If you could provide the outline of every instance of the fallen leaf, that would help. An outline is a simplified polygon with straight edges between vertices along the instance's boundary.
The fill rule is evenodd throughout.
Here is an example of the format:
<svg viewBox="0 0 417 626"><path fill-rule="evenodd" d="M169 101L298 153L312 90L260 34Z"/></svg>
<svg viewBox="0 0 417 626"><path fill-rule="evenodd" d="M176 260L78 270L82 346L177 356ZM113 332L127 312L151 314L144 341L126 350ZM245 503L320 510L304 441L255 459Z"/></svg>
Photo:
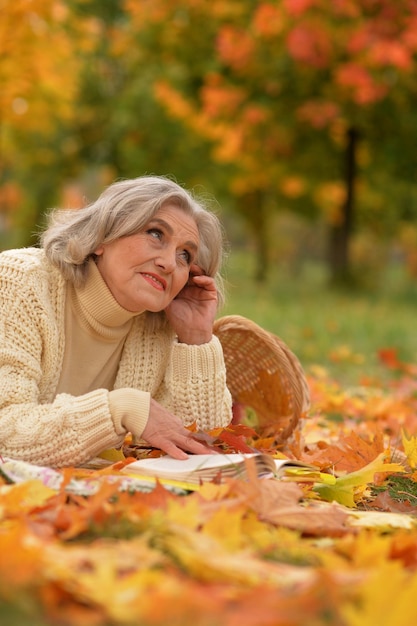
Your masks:
<svg viewBox="0 0 417 626"><path fill-rule="evenodd" d="M259 479L252 468L249 472L249 481L235 481L233 485L233 491L240 496L245 498L248 506L258 514L262 520L275 524L298 530L306 534L314 535L324 533L332 536L343 534L346 530L347 513L342 508L335 504L326 507L320 506L315 503L300 503L303 496L303 490L295 483L271 479Z"/></svg>
<svg viewBox="0 0 417 626"><path fill-rule="evenodd" d="M340 610L346 626L373 626L380 624L386 626L409 626L417 621L417 605L415 601L417 590L417 576L410 574L397 562L387 562L379 564L377 569L373 570L368 579L361 586L358 597L355 602L344 603Z"/></svg>
<svg viewBox="0 0 417 626"><path fill-rule="evenodd" d="M349 524L355 527L371 528L375 528L381 531L388 531L397 528L412 529L417 526L417 519L411 515L406 515L402 513L395 513L372 511L352 511L349 516Z"/></svg>
<svg viewBox="0 0 417 626"><path fill-rule="evenodd" d="M408 462L411 468L414 469L417 467L417 437L411 436L408 437L404 430L402 432L402 442L405 454Z"/></svg>
<svg viewBox="0 0 417 626"><path fill-rule="evenodd" d="M349 507L355 507L357 498L362 494L365 487L374 480L375 474L382 473L386 474L404 472L404 468L401 464L395 463L384 463L387 455L384 451L370 463L361 469L346 475L338 477L333 485L322 483L318 483L314 485L313 490L320 495L321 498L328 501L334 501Z"/></svg>
<svg viewBox="0 0 417 626"><path fill-rule="evenodd" d="M30 481L14 485L5 485L0 487L0 513L1 517L10 517L21 516L30 511L45 504L50 498L56 496L56 491L46 486L39 480L28 480Z"/></svg>

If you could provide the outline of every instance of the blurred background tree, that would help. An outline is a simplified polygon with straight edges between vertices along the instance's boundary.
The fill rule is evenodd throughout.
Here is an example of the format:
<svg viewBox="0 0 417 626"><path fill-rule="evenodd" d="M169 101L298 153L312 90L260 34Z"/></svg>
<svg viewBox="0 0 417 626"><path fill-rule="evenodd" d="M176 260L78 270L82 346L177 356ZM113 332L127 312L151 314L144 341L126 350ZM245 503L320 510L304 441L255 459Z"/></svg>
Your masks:
<svg viewBox="0 0 417 626"><path fill-rule="evenodd" d="M254 277L264 282L270 269L287 252L294 264L314 257L326 262L331 282L350 284L363 275L365 266L382 271L385 250L405 256L412 271L417 267L415 223L417 208L416 112L417 6L414 0L316 0L180 0L2 0L0 30L0 246L30 244L47 208L56 204L77 208L114 179L152 173L173 175L182 184L212 193L219 201L229 237L253 250L256 259ZM279 229L294 240L283 242Z"/></svg>
<svg viewBox="0 0 417 626"><path fill-rule="evenodd" d="M417 126L412 123L415 97L416 7L414 2L340 0L330 3L325 0L285 0L273 2L249 2L214 0L210 3L194 1L180 5L164 0L126 3L136 30L148 23L153 46L173 62L178 70L169 72L157 86L157 95L172 115L213 143L212 157L220 164L232 165L229 188L237 209L246 218L255 241L258 258L257 279L262 280L267 272L271 213L284 207L325 222L328 228L328 255L331 278L335 282L350 282L354 277L349 254L353 229L367 210L367 191L371 188L372 210L377 196L380 206L376 219L368 220L372 229L378 225L379 236L392 231L393 211L383 199L397 179L413 185L417 165L415 154L408 156L406 168L399 166L400 153L415 142ZM204 37L210 46L194 45L201 32L200 25L204 25ZM155 26L162 20L170 26L169 36ZM396 220L405 217L396 202L394 213ZM415 213L415 208L407 207L408 216ZM374 183L378 171L378 188Z"/></svg>
<svg viewBox="0 0 417 626"><path fill-rule="evenodd" d="M55 200L64 182L72 173L70 165L74 142L71 131L77 108L79 63L68 28L72 16L65 3L42 0L31 2L6 0L1 2L0 41L0 192L1 243L3 247L30 241L40 212Z"/></svg>

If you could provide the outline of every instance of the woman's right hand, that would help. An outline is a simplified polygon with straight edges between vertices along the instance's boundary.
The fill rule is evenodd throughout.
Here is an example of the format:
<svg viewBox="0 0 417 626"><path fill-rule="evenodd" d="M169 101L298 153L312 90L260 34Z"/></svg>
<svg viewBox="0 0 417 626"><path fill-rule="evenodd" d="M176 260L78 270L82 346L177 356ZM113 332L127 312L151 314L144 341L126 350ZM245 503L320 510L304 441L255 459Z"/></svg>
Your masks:
<svg viewBox="0 0 417 626"><path fill-rule="evenodd" d="M150 409L148 421L140 437L145 440L154 447L162 450L172 457L180 460L184 460L188 458L186 451L196 454L212 454L213 450L200 443L193 438L193 433L185 428L181 420L156 401L151 398L150 403Z"/></svg>

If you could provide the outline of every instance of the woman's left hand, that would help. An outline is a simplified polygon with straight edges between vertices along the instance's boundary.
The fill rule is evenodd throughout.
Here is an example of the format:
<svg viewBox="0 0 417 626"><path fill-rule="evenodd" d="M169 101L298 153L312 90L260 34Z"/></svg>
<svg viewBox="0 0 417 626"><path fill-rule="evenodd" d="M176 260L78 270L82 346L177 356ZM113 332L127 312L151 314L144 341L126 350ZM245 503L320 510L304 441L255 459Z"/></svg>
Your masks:
<svg viewBox="0 0 417 626"><path fill-rule="evenodd" d="M190 269L189 279L181 291L165 310L168 320L176 333L180 343L201 345L210 341L212 337L212 330L217 311L217 290L214 278L205 275L199 266L193 264Z"/></svg>

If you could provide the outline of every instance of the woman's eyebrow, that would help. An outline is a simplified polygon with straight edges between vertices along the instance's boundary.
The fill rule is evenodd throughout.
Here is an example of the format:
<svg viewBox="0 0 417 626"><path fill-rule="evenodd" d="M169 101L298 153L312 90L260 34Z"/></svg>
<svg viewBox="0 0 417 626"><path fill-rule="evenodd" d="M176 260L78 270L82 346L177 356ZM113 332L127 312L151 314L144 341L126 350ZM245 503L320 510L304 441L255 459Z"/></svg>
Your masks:
<svg viewBox="0 0 417 626"><path fill-rule="evenodd" d="M168 233L168 234L172 235L174 234L174 230L170 224L164 220L160 218L154 217L150 222L151 225L156 224L158 224L163 227ZM187 240L185 243L186 246L193 249L194 251L198 251L198 246L195 241L191 240Z"/></svg>

